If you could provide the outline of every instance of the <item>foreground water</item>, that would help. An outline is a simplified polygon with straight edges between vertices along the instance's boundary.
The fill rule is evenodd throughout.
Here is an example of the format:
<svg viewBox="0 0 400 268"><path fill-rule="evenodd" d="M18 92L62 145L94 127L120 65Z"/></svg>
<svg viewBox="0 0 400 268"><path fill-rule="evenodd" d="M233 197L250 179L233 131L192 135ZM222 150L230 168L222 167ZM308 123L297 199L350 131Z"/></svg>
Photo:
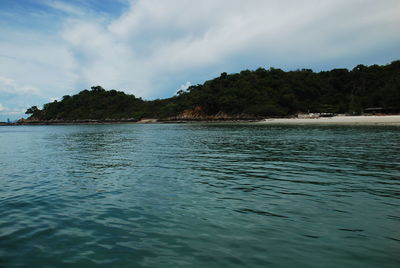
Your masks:
<svg viewBox="0 0 400 268"><path fill-rule="evenodd" d="M0 267L52 267L59 266L88 267L93 266L116 267L323 267L400 267L400 127L328 127L188 124L182 125L133 125L35 126L0 127Z"/></svg>

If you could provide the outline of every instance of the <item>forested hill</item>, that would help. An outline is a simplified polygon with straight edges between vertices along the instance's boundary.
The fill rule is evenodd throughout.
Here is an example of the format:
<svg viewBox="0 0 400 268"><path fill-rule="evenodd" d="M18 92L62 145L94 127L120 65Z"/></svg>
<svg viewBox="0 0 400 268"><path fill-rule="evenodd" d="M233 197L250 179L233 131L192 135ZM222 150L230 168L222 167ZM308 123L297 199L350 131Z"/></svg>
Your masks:
<svg viewBox="0 0 400 268"><path fill-rule="evenodd" d="M271 68L267 70L260 68L254 71L246 70L236 74L222 73L219 77L199 85L191 86L185 91L179 91L176 96L167 99L147 101L115 90L108 91L99 86L93 87L89 90L85 90L76 95L63 97L61 101L56 101L44 105L42 110L35 106L28 109L26 114L31 114L30 120L66 120L89 119L103 120L108 119L175 118L189 118L215 117L222 116L243 118L248 117L288 116L303 112L320 112L360 114L367 108L378 107L395 110L400 107L400 61L395 61L390 64L381 66L375 65L369 66L359 65L350 71L346 69L336 69L316 73L311 70L307 69L286 72L279 69Z"/></svg>

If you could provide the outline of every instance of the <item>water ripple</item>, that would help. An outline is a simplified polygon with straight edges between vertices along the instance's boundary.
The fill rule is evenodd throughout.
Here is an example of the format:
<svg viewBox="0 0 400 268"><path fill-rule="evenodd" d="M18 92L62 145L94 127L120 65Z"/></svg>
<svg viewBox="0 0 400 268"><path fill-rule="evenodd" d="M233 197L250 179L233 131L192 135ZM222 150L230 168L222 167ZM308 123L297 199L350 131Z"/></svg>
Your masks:
<svg viewBox="0 0 400 268"><path fill-rule="evenodd" d="M0 127L2 142L0 149L0 267L85 266L184 267L267 267L398 267L400 207L400 146L397 127L342 127L268 126L244 124L208 124L170 125L38 126Z"/></svg>

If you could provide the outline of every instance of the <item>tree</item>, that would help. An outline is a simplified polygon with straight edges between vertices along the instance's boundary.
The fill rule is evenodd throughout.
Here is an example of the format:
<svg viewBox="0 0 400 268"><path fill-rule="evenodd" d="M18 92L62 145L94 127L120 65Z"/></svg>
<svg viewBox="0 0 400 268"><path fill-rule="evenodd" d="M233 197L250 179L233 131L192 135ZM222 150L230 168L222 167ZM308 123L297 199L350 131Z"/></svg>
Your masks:
<svg viewBox="0 0 400 268"><path fill-rule="evenodd" d="M93 86L91 87L92 91L99 92L105 92L105 89L100 86Z"/></svg>
<svg viewBox="0 0 400 268"><path fill-rule="evenodd" d="M39 111L41 111L36 107L38 106L32 106L30 109L29 107L25 113L26 114L34 114L38 112Z"/></svg>

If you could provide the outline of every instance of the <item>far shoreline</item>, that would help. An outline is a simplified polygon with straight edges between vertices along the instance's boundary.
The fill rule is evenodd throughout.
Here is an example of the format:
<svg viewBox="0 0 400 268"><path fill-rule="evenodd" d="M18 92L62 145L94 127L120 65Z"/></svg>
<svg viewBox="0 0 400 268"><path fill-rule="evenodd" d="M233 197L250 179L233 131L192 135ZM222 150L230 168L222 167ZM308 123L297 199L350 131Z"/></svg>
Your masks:
<svg viewBox="0 0 400 268"><path fill-rule="evenodd" d="M206 123L211 123L215 124L222 123L253 123L263 125L350 125L348 126L357 125L381 125L400 126L400 115L361 115L359 116L336 116L328 117L306 118L268 118L262 119L258 118L250 119L229 118L219 119L203 119L199 118L187 119L175 119L171 120L165 119L153 119L131 120L70 120L72 121L62 120L36 121L25 120L21 122L8 123L4 122L0 122L0 126L22 126L27 125L31 126L38 125L36 126L55 125L98 125L121 124L183 124Z"/></svg>
<svg viewBox="0 0 400 268"><path fill-rule="evenodd" d="M307 118L273 118L265 119L259 122L260 124L281 125L400 125L400 115L361 115L359 116L337 116L329 117Z"/></svg>

